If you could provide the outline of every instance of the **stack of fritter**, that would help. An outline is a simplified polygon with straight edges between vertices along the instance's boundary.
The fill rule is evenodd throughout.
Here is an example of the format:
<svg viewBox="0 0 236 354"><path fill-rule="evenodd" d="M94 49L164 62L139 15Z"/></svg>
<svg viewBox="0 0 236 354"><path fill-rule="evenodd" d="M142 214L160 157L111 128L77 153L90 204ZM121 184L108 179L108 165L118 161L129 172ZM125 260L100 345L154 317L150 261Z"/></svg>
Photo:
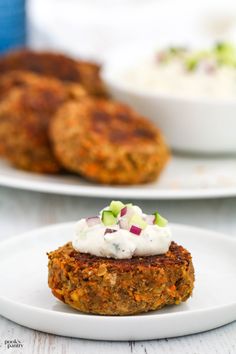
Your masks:
<svg viewBox="0 0 236 354"><path fill-rule="evenodd" d="M0 154L11 162L16 167L30 171L44 173L57 173L62 169L77 173L86 178L100 183L115 184L127 184L144 183L154 180L159 174L168 160L169 151L160 132L153 124L125 105L116 102L108 98L99 75L99 66L93 63L75 60L60 54L50 53L38 53L25 50L8 54L0 59Z"/></svg>
<svg viewBox="0 0 236 354"><path fill-rule="evenodd" d="M36 52L29 50L19 50L21 51L12 52L4 56L0 60L0 74L6 73L6 72L18 70L23 71L27 71L46 76L56 78L61 81L66 82L72 82L80 84L84 87L89 94L99 96L106 96L106 92L99 75L100 67L95 63L72 59L62 54L47 52Z"/></svg>

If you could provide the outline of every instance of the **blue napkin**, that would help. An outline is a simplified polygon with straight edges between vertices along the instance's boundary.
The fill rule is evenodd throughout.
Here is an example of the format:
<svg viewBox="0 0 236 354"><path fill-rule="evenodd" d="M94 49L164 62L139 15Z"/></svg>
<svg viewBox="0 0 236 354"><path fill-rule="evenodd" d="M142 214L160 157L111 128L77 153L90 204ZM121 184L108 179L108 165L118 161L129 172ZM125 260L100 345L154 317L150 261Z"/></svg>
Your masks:
<svg viewBox="0 0 236 354"><path fill-rule="evenodd" d="M26 21L25 4L25 0L0 0L0 53L7 51L7 50L25 46L26 42Z"/></svg>

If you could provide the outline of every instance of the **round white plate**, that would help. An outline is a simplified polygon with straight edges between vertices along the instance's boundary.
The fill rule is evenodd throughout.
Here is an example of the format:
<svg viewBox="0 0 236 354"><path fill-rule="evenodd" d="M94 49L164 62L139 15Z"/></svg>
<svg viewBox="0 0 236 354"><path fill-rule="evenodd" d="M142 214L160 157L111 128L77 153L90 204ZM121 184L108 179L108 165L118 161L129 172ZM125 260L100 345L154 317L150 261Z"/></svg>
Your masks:
<svg viewBox="0 0 236 354"><path fill-rule="evenodd" d="M113 198L148 199L173 199L206 198L229 197L236 196L236 158L200 158L173 156L157 182L145 185L127 186L108 186L95 184L84 180L78 176L70 175L65 176L61 175L54 176L35 174L21 171L10 166L7 162L0 160L0 185L16 188L35 191L78 196Z"/></svg>
<svg viewBox="0 0 236 354"><path fill-rule="evenodd" d="M0 277L1 281L0 296L0 314L22 325L38 330L65 336L102 340L142 340L185 335L208 330L236 320L236 241L226 236L195 228L178 225L172 225L174 239L185 247L192 253L196 276L195 288L191 299L181 305L170 306L158 311L140 315L119 317L113 316L99 316L83 314L72 309L55 298L51 293L47 285L47 260L46 251L52 251L72 238L75 223L67 223L39 229L0 243Z"/></svg>

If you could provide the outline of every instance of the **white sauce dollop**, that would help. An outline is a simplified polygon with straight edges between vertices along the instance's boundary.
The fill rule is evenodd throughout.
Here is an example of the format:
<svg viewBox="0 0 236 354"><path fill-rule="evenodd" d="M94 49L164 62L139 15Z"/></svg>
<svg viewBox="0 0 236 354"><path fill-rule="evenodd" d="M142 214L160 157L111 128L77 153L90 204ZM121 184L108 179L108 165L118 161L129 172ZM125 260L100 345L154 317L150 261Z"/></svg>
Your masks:
<svg viewBox="0 0 236 354"><path fill-rule="evenodd" d="M94 226L89 227L85 219L81 219L76 225L76 232L72 244L74 249L82 253L88 253L95 256L120 259L128 259L134 256L148 256L162 254L166 253L168 251L171 241L171 231L169 227L160 227L157 225L147 225L145 229L143 229L140 235L136 235L125 229L121 229L118 225L106 226L102 223ZM107 228L116 230L116 232L104 234Z"/></svg>

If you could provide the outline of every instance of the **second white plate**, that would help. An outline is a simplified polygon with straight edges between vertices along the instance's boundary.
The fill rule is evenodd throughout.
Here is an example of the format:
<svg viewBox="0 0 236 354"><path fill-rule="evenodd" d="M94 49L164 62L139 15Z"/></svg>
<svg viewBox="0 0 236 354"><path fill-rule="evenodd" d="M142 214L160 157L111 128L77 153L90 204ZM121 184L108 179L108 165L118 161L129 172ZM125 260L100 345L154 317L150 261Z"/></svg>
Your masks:
<svg viewBox="0 0 236 354"><path fill-rule="evenodd" d="M58 175L53 176L36 174L21 171L10 166L7 162L0 160L0 185L16 188L35 191L78 196L110 198L147 199L175 199L231 197L236 196L236 158L200 158L173 156L165 170L158 181L147 185L123 186L112 186L100 185L88 182L78 176L66 175L68 176Z"/></svg>
<svg viewBox="0 0 236 354"><path fill-rule="evenodd" d="M212 329L230 322L236 319L236 241L226 236L217 234L209 231L177 225L172 225L174 239L185 247L192 253L196 276L195 288L192 297L187 302L177 306L166 307L161 310L141 315L116 317L117 316L99 316L83 314L74 310L57 300L51 293L47 284L47 259L46 252L54 249L71 239L74 229L74 223L56 225L36 230L1 243L0 248L0 277L1 281L0 294L0 314L22 325L38 330L59 335L82 338L104 340L142 340L185 335Z"/></svg>

